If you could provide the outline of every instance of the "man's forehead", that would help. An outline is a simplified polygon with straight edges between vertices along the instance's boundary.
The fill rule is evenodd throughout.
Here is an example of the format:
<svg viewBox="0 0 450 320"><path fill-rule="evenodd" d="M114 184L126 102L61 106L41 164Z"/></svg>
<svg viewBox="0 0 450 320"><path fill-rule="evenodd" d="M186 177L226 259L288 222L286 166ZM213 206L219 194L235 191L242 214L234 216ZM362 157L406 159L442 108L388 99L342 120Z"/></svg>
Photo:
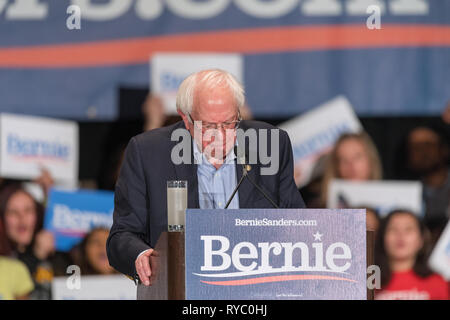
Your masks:
<svg viewBox="0 0 450 320"><path fill-rule="evenodd" d="M227 118L225 119L232 118L236 115L237 110L236 106L236 102L233 95L229 91L219 90L212 91L200 91L194 96L193 113L202 116L216 118L214 117Z"/></svg>
<svg viewBox="0 0 450 320"><path fill-rule="evenodd" d="M409 138L410 142L414 142L433 141L438 141L440 136L430 129L426 128L418 128L416 129L410 133Z"/></svg>
<svg viewBox="0 0 450 320"><path fill-rule="evenodd" d="M215 99L230 100L230 99L234 100L234 96L232 92L229 87L223 86L202 86L200 85L195 87L194 94L194 100L215 100Z"/></svg>

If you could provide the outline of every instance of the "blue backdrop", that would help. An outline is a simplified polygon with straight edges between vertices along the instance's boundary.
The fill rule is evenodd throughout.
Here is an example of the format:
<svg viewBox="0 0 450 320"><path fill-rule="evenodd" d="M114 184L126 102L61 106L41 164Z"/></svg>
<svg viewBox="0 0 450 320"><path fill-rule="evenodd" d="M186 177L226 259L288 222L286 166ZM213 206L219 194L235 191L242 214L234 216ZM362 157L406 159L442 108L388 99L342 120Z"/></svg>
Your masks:
<svg viewBox="0 0 450 320"><path fill-rule="evenodd" d="M244 55L244 79L249 104L256 117L287 117L299 114L340 94L347 96L359 115L368 116L389 115L438 115L450 98L450 1L432 0L346 0L150 0L91 0L8 0L0 2L0 112L11 112L85 120L93 117L97 120L115 120L118 115L118 86L149 86L149 56L158 51L195 51L238 52ZM365 26L369 14L364 11L369 3L379 4L381 11L381 30L370 30ZM65 11L73 3L81 8L81 29L68 30L66 20L71 16Z"/></svg>

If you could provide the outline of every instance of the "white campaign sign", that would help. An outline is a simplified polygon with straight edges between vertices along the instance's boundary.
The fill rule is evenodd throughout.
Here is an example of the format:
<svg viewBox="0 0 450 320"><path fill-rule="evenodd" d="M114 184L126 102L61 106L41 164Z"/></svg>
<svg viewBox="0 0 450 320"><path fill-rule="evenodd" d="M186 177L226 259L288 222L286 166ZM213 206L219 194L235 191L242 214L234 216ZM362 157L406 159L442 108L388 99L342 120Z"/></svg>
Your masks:
<svg viewBox="0 0 450 320"><path fill-rule="evenodd" d="M297 186L301 187L307 184L311 179L317 162L319 158L329 152L340 135L344 133L361 131L362 127L348 100L343 96L338 96L306 113L284 123L278 127L288 132L292 145L293 150L295 173L295 178Z"/></svg>
<svg viewBox="0 0 450 320"><path fill-rule="evenodd" d="M31 116L8 114L0 114L0 141L1 145L0 156L0 176L9 178L28 179L33 179L37 177L41 174L41 168L45 168L49 170L56 183L75 183L78 179L78 157L79 151L78 147L79 143L78 138L78 126L76 122Z"/></svg>
<svg viewBox="0 0 450 320"><path fill-rule="evenodd" d="M448 222L446 227L442 233L439 239L434 248L429 260L429 266L436 272L440 274L448 281L450 281L450 222Z"/></svg>
<svg viewBox="0 0 450 320"><path fill-rule="evenodd" d="M330 182L328 193L327 208L355 207L368 206L377 210L382 217L393 210L400 209L409 210L419 216L422 216L422 185L420 182L404 181L377 181L357 182L335 179Z"/></svg>
<svg viewBox="0 0 450 320"><path fill-rule="evenodd" d="M52 290L53 300L136 300L136 293L137 291L135 283L123 275L102 275L96 276L92 275L88 276L84 275L79 276L79 287L72 287L70 283L76 275L74 275L67 277L55 277L52 282Z"/></svg>
<svg viewBox="0 0 450 320"><path fill-rule="evenodd" d="M241 55L237 54L226 54L206 53L202 54L186 53L160 53L152 56L150 60L151 78L151 93L161 96L167 113L172 114L176 114L176 94L179 86L184 79L191 74L206 69L222 69L231 73L239 82L243 83L243 60Z"/></svg>

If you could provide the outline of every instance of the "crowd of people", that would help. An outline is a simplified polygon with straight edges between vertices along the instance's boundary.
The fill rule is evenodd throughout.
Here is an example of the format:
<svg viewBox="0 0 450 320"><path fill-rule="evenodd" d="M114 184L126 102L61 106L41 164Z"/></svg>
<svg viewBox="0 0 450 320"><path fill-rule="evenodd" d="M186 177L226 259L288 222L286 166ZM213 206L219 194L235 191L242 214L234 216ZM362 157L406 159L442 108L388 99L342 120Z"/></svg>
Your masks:
<svg viewBox="0 0 450 320"><path fill-rule="evenodd" d="M109 266L106 252L106 241L110 231L103 227L94 228L86 235L82 241L68 252L55 251L55 240L53 234L43 228L44 216L44 203L39 202L17 181L3 181L0 191L0 299L21 299L48 300L52 298L51 285L53 278L59 276L67 276L67 268L72 265L79 266L82 275L109 275L117 272ZM43 180L41 176L37 181ZM45 171L42 175L48 175ZM50 190L43 186L46 191Z"/></svg>
<svg viewBox="0 0 450 320"><path fill-rule="evenodd" d="M397 178L401 180L417 180L423 184L423 208L421 213L397 208L381 219L375 208L366 207L366 219L367 229L376 233L375 264L379 266L381 271L381 289L376 291L375 299L417 299L424 300L449 298L449 286L442 276L432 271L428 264L428 259L450 218L450 193L449 140L443 126L432 127L420 125L407 133L404 143L404 159L400 159ZM326 207L330 181L337 179L359 182L383 179L383 170L377 149L367 133L358 133L344 134L338 139L332 150L323 161L323 174L318 176L308 185L300 190L305 199L308 208Z"/></svg>
<svg viewBox="0 0 450 320"><path fill-rule="evenodd" d="M419 125L405 136L403 159L398 159L398 180L417 180L423 183L423 212L421 216L398 207L382 219L374 208L367 207L367 228L376 232L375 263L381 268L381 288L376 293L376 299L449 299L449 286L442 276L432 271L427 264L429 256L447 223L450 215L450 153L448 131L450 107L442 115L443 129ZM53 234L43 228L46 197L43 202L37 201L24 187L21 181L0 179L0 299L52 299L51 282L54 277L65 276L68 265L78 265L82 275L109 275L117 272L109 265L106 253L106 241L110 230L103 228L96 228L90 231L78 245L68 252L55 251L55 242ZM325 208L330 182L335 178L352 181L383 180L383 170L377 148L368 133L345 133L337 140L332 151L321 160L321 169L308 184L299 190L308 208ZM180 120L165 114L161 98L150 95L143 105L143 115L145 119L144 131L157 128ZM120 146L107 184L112 190L119 171L125 146ZM36 181L47 196L53 182L52 177L45 169ZM249 107L245 106L241 113L243 119L253 118Z"/></svg>

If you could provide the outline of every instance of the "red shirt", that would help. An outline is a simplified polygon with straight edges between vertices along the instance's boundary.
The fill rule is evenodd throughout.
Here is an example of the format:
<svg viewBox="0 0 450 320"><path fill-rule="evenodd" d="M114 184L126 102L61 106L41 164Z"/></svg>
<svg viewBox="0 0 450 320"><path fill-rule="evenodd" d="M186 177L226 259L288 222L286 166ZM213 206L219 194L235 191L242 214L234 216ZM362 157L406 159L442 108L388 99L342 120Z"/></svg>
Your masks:
<svg viewBox="0 0 450 320"><path fill-rule="evenodd" d="M398 272L393 272L390 282L382 289L375 293L375 300L448 300L449 296L448 283L439 275L434 273L424 279L415 274L413 270Z"/></svg>

